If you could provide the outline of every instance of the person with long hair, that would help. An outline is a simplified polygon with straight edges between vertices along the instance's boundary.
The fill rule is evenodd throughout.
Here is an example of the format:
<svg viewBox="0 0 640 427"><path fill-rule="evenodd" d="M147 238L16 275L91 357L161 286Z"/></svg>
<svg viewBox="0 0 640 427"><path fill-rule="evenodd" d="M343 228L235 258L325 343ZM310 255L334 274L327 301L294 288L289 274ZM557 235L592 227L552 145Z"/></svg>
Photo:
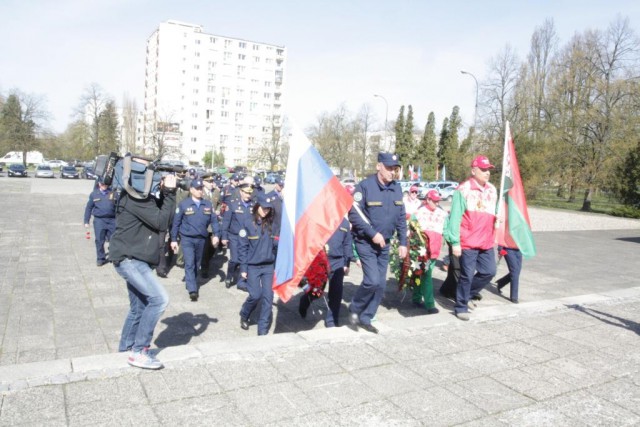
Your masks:
<svg viewBox="0 0 640 427"><path fill-rule="evenodd" d="M257 196L256 204L252 207L252 215L244 220L242 229L238 232L239 242L238 255L241 277L246 280L249 294L242 306L240 313L240 319L241 329L249 330L249 320L251 315L260 303L260 311L258 317L258 335L267 335L272 319L272 306L274 293L272 288L278 241L277 228L273 223L274 215L272 198L263 193Z"/></svg>

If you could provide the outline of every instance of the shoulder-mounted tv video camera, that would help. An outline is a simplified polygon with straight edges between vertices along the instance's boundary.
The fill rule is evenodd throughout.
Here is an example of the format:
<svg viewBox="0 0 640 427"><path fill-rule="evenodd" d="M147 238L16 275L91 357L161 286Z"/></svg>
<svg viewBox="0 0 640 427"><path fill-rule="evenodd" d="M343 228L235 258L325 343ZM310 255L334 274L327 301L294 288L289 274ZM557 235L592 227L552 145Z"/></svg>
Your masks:
<svg viewBox="0 0 640 427"><path fill-rule="evenodd" d="M144 199L158 191L163 177L168 174L179 174L183 172L182 168L173 166L159 165L157 161L153 161L147 158L128 153L123 157L116 153L112 152L108 155L101 155L96 159L95 172L99 180L105 184L112 186L115 190L120 191L124 190L132 197L138 199ZM190 180L182 179L178 179L177 183L177 187L183 189L189 189Z"/></svg>

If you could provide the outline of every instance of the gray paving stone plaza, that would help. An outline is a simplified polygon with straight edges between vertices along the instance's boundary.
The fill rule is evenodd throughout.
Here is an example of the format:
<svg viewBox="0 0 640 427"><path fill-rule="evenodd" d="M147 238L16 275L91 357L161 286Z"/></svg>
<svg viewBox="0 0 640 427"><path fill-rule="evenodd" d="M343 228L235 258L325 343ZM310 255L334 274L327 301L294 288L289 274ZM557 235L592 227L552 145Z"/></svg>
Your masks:
<svg viewBox="0 0 640 427"><path fill-rule="evenodd" d="M322 301L316 301L305 321L297 313L298 297L274 306L274 324L268 337L257 337L254 323L248 332L240 329L238 311L246 294L234 288L226 290L219 274L202 284L200 301L191 303L181 281L183 270L176 268L163 280L172 300L156 331L154 346L167 368L152 373L127 366L125 356L116 350L128 303L125 286L111 265L96 267L94 242L85 238L82 216L91 181L12 179L0 176L0 425L122 425L146 423L197 425L566 425L639 425L640 421L640 221L532 208L530 212L539 255L523 264L519 305L512 304L491 285L468 323L452 316L452 301L437 297L440 314L429 316L412 306L410 296L397 291L392 278L376 320L380 335L344 328L324 329ZM345 281L344 310L362 276L355 265ZM446 274L437 269L435 279L436 290ZM220 266L224 259L218 256L213 265ZM497 274L507 271L502 262Z"/></svg>

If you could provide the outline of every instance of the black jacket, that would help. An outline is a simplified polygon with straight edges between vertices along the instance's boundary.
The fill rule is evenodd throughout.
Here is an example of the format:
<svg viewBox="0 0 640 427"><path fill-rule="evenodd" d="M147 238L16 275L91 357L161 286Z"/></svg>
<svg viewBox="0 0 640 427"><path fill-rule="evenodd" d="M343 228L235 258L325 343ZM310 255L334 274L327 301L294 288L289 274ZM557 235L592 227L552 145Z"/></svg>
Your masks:
<svg viewBox="0 0 640 427"><path fill-rule="evenodd" d="M160 255L159 232L167 231L173 218L175 206L175 194L164 194L159 201L152 197L142 200L132 199L123 191L116 212L116 230L111 239L109 250L109 257L115 264L127 258L131 258L146 262L153 266L158 264Z"/></svg>

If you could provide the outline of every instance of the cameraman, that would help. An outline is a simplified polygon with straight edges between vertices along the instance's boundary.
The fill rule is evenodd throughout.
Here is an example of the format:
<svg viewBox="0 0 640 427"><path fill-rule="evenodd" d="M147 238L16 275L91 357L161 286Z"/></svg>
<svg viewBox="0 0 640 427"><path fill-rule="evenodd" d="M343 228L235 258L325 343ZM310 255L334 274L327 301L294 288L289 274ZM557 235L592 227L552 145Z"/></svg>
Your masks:
<svg viewBox="0 0 640 427"><path fill-rule="evenodd" d="M174 214L175 202L176 176L166 175L160 185L161 190L159 200L150 195L143 199L136 199L123 190L116 212L116 230L110 245L110 257L118 274L126 280L130 304L130 310L125 321L119 346L119 351L129 351L128 363L132 366L147 369L161 369L164 365L148 351L156 325L168 304L168 294L152 272L152 268L158 263L160 255L159 237L162 232L166 232Z"/></svg>

